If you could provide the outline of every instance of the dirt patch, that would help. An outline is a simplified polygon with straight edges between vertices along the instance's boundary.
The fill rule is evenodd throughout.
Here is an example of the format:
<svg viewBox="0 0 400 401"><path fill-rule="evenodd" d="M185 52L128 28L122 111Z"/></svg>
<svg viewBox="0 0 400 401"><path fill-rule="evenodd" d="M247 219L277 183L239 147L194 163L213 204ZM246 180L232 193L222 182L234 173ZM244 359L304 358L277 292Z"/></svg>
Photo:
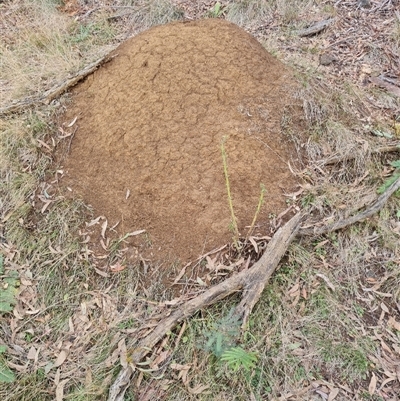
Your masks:
<svg viewBox="0 0 400 401"><path fill-rule="evenodd" d="M258 230L265 233L270 215L279 213L286 208L283 190L292 191L297 183L286 163L298 157L292 142L280 132L284 107L294 102L291 96L292 82L290 72L251 36L235 25L222 20L211 19L193 22L181 22L155 27L125 42L115 51L116 57L75 87L64 121L68 122L78 117L73 129L77 127L68 156L63 162L65 174L62 184L71 188L73 195L81 197L94 208L96 215L106 215L110 227L118 222L119 235L141 229L148 231L146 241L136 243L141 252L156 259L187 261L231 240L230 221L221 153L221 140L225 136L231 187L240 231L244 234L254 215L260 193L260 183L264 184L267 191L258 222Z"/></svg>

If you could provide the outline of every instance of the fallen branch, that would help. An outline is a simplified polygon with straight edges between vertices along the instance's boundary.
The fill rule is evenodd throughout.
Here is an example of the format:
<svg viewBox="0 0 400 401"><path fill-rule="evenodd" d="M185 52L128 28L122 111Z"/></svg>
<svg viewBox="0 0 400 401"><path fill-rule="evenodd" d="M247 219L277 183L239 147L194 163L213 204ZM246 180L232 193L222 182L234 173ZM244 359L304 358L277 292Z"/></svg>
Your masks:
<svg viewBox="0 0 400 401"><path fill-rule="evenodd" d="M379 211L385 204L391 195L400 188L400 176L370 207L352 217L322 227L310 228L299 228L303 217L300 212L274 234L260 260L252 268L243 271L233 276L179 307L169 316L162 320L149 335L142 339L132 353L131 358L132 363L120 372L110 389L108 401L122 401L126 390L130 384L131 378L134 372L134 366L139 363L166 334L174 328L177 323L191 316L198 311L217 302L235 292L243 291L242 300L237 306L233 315L243 320L242 329L246 324L252 309L259 299L264 288L290 244L296 236L311 235L319 235L339 230L370 217Z"/></svg>
<svg viewBox="0 0 400 401"><path fill-rule="evenodd" d="M375 202L369 207L363 211L357 214L346 219L343 219L331 224L318 227L315 224L313 228L301 228L299 231L299 235L303 236L308 235L320 235L325 234L342 229L349 226L353 224L364 220L372 216L380 210L386 203L390 196L400 188L400 176L383 194L379 196Z"/></svg>
<svg viewBox="0 0 400 401"><path fill-rule="evenodd" d="M370 81L374 84L380 87L385 89L390 92L394 95L398 97L400 97L400 87L398 86L399 82L399 81L392 80L385 77L381 75L382 76L376 77L370 77Z"/></svg>
<svg viewBox="0 0 400 401"><path fill-rule="evenodd" d="M353 153L349 154L345 156L331 156L324 160L317 161L316 163L321 166L326 165L330 165L345 161L346 160L356 159L357 154L353 152ZM370 154L378 154L385 153L400 152L400 142L394 142L396 143L389 144L385 146L381 146L374 149L370 151Z"/></svg>
<svg viewBox="0 0 400 401"><path fill-rule="evenodd" d="M309 27L303 30L298 32L298 35L301 37L311 36L316 34L324 30L325 29L334 22L335 18L330 18L332 19L327 19L316 23Z"/></svg>
<svg viewBox="0 0 400 401"><path fill-rule="evenodd" d="M291 242L297 234L302 216L298 212L291 220L278 230L268 244L266 250L261 258L251 269L243 271L212 287L200 295L177 308L172 314L161 321L151 333L141 340L135 348L130 356L133 365L138 364L165 335L165 334L173 329L177 323L191 316L198 311L223 299L231 294L244 289L242 302L237 306L234 314L238 317L243 319L243 325L245 325L252 309L258 300L269 278L276 268ZM130 383L130 379L134 371L132 366L128 366L120 372L110 389L108 401L122 401L126 390Z"/></svg>
<svg viewBox="0 0 400 401"><path fill-rule="evenodd" d="M49 104L53 100L69 89L74 86L80 81L93 72L102 65L113 59L116 55L108 54L104 56L81 70L68 79L54 86L42 94L25 98L10 105L2 108L0 108L0 116L4 116L16 112L20 112L39 103L44 104Z"/></svg>

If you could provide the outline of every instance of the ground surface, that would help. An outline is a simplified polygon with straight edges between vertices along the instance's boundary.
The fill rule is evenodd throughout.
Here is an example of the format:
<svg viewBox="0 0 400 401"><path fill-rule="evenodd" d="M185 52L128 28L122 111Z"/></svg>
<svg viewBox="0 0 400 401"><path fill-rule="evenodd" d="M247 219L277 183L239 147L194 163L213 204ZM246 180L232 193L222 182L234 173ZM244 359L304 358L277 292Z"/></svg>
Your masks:
<svg viewBox="0 0 400 401"><path fill-rule="evenodd" d="M254 40L240 33L241 46L251 47L255 65L263 58L294 73L296 108L286 109L277 131L296 141L300 130L306 139L300 142L308 164L294 170L300 186L289 205L309 215L308 223L326 224L353 215L369 206L400 172L400 81L400 4L393 0L290 0L226 0L218 2L210 0L6 0L0 2L0 397L4 401L107 401L109 387L122 367L129 363L132 348L165 316L225 278L252 267L269 240L270 232L262 238L250 237L239 253L232 244L199 260L182 271L174 262L167 271L144 258L137 262L127 258L131 240L146 234L125 238L111 229L115 216L106 221L76 197L57 192L57 181L67 170L55 172L57 148L67 151L74 131L78 142L83 121L76 112L68 117L71 128L57 123L73 103L69 94L58 96L48 104L37 100L41 95L126 41L153 26L181 20L227 19L249 32L274 58L273 62ZM124 399L128 400L231 401L306 401L313 400L398 401L400 392L400 194L396 194L371 218L334 233L296 238L275 272L252 313L245 333L240 333L229 312L238 304L237 293L185 320L152 349L143 365L139 365ZM226 150L234 203L241 201L236 188L253 188L254 194L236 207L242 229L254 215L263 166L241 156L235 145L241 129L253 132L273 132L260 108L250 112L246 107L270 84L268 76L260 88L250 73L248 85L255 92L239 114L226 98L223 111L226 121L215 115L214 122L205 114L198 117L213 132L215 123L227 131ZM219 142L215 137L215 175L220 181L210 189L224 197L223 229L230 219L226 198ZM210 70L204 79L221 81L220 88L239 102L241 84L223 86L224 72ZM126 134L126 149L112 132L107 132L120 156L143 147ZM103 74L118 87L121 80L107 73L124 60L116 58L81 85L86 87L92 78ZM125 205L128 188L133 202L135 181L117 193L114 210ZM143 91L149 87L146 72L167 71L149 66L136 69L144 79L135 83ZM304 29L324 20L330 20L325 29L312 36L301 36ZM129 158L125 162L144 179L144 159L135 165ZM4 108L22 99L24 106L18 113L4 113ZM182 67L171 80L177 87L188 79ZM146 108L136 111L150 127L154 125ZM234 358L221 358L238 345L245 351ZM254 182L241 183L236 162ZM226 65L227 71L245 71L247 65ZM278 124L279 114L267 104L267 111ZM134 38L121 48L127 51L136 47ZM120 232L150 228L134 224ZM267 189L264 200L268 203L269 182L261 181ZM195 121L189 107L184 119ZM165 133L156 125L153 130L162 138ZM205 128L196 139L208 139ZM184 151L196 158L195 150L189 147ZM165 110L174 110L175 105L165 102ZM84 115L89 118L97 112L95 107ZM269 216L263 208L258 222ZM161 123L167 115L160 112L156 116ZM279 226L279 219L271 219L272 228ZM122 116L115 116L122 133ZM94 249L93 238L100 238L100 245ZM91 158L97 159L95 143ZM187 168L195 178L197 169ZM252 152L262 152L258 144Z"/></svg>
<svg viewBox="0 0 400 401"><path fill-rule="evenodd" d="M231 188L240 233L246 236L257 206L263 184L267 188L256 232L268 232L268 216L280 214L286 207L284 193L295 192L295 178L287 164L299 165L294 144L279 129L285 108L295 102L292 76L282 63L275 59L253 38L235 25L218 18L200 21L177 23L153 28L125 42L115 50L116 57L74 88L64 121L68 124L77 117L76 123L65 132L75 131L70 152L62 162L65 177L60 182L73 190L73 196L81 196L85 202L93 206L95 215L105 215L110 226L116 225L120 236L144 228L149 236L133 254L162 260L187 262L231 241L232 235L221 151L221 144L224 138Z"/></svg>

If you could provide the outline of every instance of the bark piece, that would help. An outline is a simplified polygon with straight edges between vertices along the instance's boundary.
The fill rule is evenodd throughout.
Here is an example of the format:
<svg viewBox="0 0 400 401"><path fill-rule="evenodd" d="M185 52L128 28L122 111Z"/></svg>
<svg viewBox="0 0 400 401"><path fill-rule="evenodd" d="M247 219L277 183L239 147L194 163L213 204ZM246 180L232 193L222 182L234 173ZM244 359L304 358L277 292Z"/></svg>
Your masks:
<svg viewBox="0 0 400 401"><path fill-rule="evenodd" d="M238 305L235 311L236 316L243 318L243 325L245 325L252 310L259 298L268 280L276 268L291 242L294 238L299 228L302 217L301 213L298 213L287 223L277 231L269 243L262 257L253 267L248 270L244 270L237 274L218 284L191 300L176 309L172 314L161 321L152 332L140 341L131 354L131 358L133 365L141 361L158 342L164 337L166 333L174 328L177 323L191 316L198 311L217 302L233 293L245 289L242 302ZM122 369L110 389L108 401L122 401L126 390L129 385L133 370L132 365Z"/></svg>
<svg viewBox="0 0 400 401"><path fill-rule="evenodd" d="M321 32L334 22L335 18L331 18L321 21L320 21L303 30L299 31L298 34L301 37L305 37L314 35Z"/></svg>

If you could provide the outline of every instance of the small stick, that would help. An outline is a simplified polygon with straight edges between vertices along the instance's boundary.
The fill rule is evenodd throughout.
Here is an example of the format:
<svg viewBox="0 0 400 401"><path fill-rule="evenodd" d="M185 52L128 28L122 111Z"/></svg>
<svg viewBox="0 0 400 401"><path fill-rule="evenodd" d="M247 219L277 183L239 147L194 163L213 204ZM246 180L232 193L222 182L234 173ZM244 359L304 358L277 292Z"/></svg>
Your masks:
<svg viewBox="0 0 400 401"><path fill-rule="evenodd" d="M316 235L320 235L325 234L342 229L349 226L353 224L364 220L372 216L380 210L386 203L390 196L400 188L400 176L382 195L378 197L376 201L373 204L363 211L357 214L346 219L339 220L331 224L319 227L315 226L312 228L303 228L299 230L299 235L303 236Z"/></svg>
<svg viewBox="0 0 400 401"><path fill-rule="evenodd" d="M93 72L102 65L110 61L118 55L113 55L107 54L96 61L90 64L78 72L68 79L55 85L41 95L31 96L11 104L0 109L0 116L4 116L16 112L20 112L37 104L49 104L53 100L69 89L74 86L80 81Z"/></svg>
<svg viewBox="0 0 400 401"><path fill-rule="evenodd" d="M350 160L356 158L356 155L357 154L353 153L345 156L333 156L329 157L325 160L321 160L316 162L317 164L322 165L330 165L335 164L341 162L345 160ZM371 150L370 154L390 153L395 152L400 152L400 142L397 142L390 145L382 146L375 149Z"/></svg>

